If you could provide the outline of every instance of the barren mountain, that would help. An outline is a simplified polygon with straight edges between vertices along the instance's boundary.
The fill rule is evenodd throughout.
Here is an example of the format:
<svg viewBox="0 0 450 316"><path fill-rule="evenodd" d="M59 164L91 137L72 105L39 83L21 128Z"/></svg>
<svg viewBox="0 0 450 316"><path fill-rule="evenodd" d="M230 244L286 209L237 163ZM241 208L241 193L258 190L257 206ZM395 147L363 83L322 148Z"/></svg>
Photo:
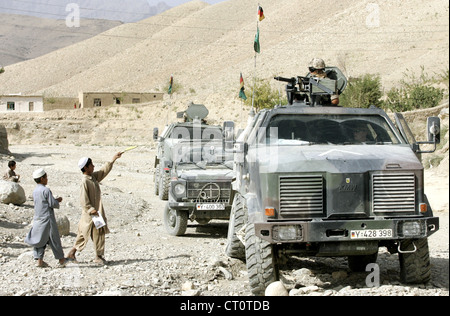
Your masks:
<svg viewBox="0 0 450 316"><path fill-rule="evenodd" d="M184 89L208 94L224 92L229 96L236 88L240 71L249 83L253 75L264 78L269 78L276 74L289 76L304 73L308 62L313 56L321 56L329 64L340 66L350 77L366 73L380 73L386 86L398 80L407 69L416 70L423 66L432 72L444 71L448 65L449 6L447 1L441 0L423 1L423 0L376 2L364 0L344 0L330 5L330 1L294 0L260 1L267 18L259 23L261 52L257 57L255 72L253 42L256 31L256 7L253 0L230 0L214 5L209 5L200 1L192 1L140 22L122 25L75 45L55 51L39 58L7 67L5 73L0 76L0 93L42 93L46 95L76 96L80 90L131 90L136 91L163 90L171 74Z"/></svg>
<svg viewBox="0 0 450 316"><path fill-rule="evenodd" d="M68 28L63 20L56 20L20 15L0 13L0 19L2 22L0 28L0 37L2 46L0 50L0 65L5 66L31 59L33 59L64 47L69 46L87 39L114 27L119 26L122 22L96 19L83 19L78 28Z"/></svg>
<svg viewBox="0 0 450 316"><path fill-rule="evenodd" d="M261 48L255 68L253 42L256 31L256 7L253 0L230 0L214 5L209 5L200 1L192 1L140 22L122 25L75 45L58 50L36 59L9 66L0 77L0 93L40 93L59 96L76 96L80 90L131 90L136 91L163 90L171 74L184 89L207 95L221 93L231 100L238 85L239 72L250 83L253 75L264 78L269 78L276 74L290 76L304 73L308 62L313 56L321 56L329 64L340 66L350 77L366 73L381 73L384 84L388 85L398 80L407 69L416 70L423 66L432 72L441 72L448 64L449 6L447 1L441 0L423 1L423 0L376 2L364 0L344 0L330 5L330 1L296 0L259 1L264 8L266 19L259 23Z"/></svg>
<svg viewBox="0 0 450 316"><path fill-rule="evenodd" d="M124 7L125 0L79 0L75 1L69 0L59 0L23 1L0 0L0 12L16 14L24 14L43 18L64 20L72 9L74 4L79 11L81 19L101 19L125 22L133 22L141 20L160 13L170 8L165 2L161 2L142 0L127 1Z"/></svg>

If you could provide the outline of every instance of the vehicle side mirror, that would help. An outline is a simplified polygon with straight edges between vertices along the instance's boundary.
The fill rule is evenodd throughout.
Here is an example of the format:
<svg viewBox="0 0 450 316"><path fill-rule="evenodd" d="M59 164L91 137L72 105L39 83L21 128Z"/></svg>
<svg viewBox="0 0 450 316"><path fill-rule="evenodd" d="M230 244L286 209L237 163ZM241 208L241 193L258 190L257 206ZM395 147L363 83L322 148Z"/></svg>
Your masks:
<svg viewBox="0 0 450 316"><path fill-rule="evenodd" d="M153 140L156 140L154 141L158 140L159 130L156 126L153 130Z"/></svg>
<svg viewBox="0 0 450 316"><path fill-rule="evenodd" d="M233 149L234 139L235 125L233 121L225 121L223 124L223 133L224 145L225 151L227 151L231 152Z"/></svg>
<svg viewBox="0 0 450 316"><path fill-rule="evenodd" d="M429 117L427 120L427 129L428 141L422 142L416 142L416 146L413 147L416 153L420 154L423 153L431 153L435 152L436 148L436 145L440 143L440 119L437 117ZM434 149L425 151L424 150L420 150L420 144L430 144L434 145Z"/></svg>
<svg viewBox="0 0 450 316"><path fill-rule="evenodd" d="M439 117L429 117L427 120L427 124L428 140L429 142L433 142L439 145L440 141L440 121Z"/></svg>
<svg viewBox="0 0 450 316"><path fill-rule="evenodd" d="M248 151L248 143L244 142L235 142L233 148L233 152L236 153L242 153L246 154Z"/></svg>

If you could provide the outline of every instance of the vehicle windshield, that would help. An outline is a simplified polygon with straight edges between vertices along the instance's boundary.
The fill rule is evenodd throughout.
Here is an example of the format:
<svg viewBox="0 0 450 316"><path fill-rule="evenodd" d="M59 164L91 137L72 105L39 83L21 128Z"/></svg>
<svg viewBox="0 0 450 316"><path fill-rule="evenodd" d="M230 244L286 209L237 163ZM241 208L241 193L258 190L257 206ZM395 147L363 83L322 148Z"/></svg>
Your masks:
<svg viewBox="0 0 450 316"><path fill-rule="evenodd" d="M193 164L202 169L206 168L206 166L215 165L225 165L227 168L232 167L233 158L233 154L227 153L224 150L222 141L214 141L200 140L198 141L183 141L176 144L173 150L174 156L174 162L177 164Z"/></svg>
<svg viewBox="0 0 450 316"><path fill-rule="evenodd" d="M320 144L375 144L379 145L392 144L398 144L400 141L382 116L374 115L366 115L362 116L356 115L277 115L272 118L266 130L266 142L277 142L280 144L303 144L307 145Z"/></svg>
<svg viewBox="0 0 450 316"><path fill-rule="evenodd" d="M191 139L216 140L220 140L222 137L222 130L217 127L206 126L208 127L202 126L198 126L192 125L194 126L176 126L173 130L170 136L171 139L185 139L189 140Z"/></svg>

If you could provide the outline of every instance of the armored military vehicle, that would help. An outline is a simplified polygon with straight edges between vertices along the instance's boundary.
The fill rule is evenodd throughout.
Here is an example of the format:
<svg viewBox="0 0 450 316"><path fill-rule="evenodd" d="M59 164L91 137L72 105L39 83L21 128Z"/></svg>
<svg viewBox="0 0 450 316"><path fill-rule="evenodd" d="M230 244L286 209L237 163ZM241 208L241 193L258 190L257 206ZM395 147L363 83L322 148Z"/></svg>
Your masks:
<svg viewBox="0 0 450 316"><path fill-rule="evenodd" d="M329 95L340 95L348 81L337 68L327 67L327 78L320 79L309 76L275 79L287 82L288 105L259 111L236 141L235 150L235 166L236 178L233 182L234 197L231 211L226 252L229 256L246 260L251 290L256 295L262 295L269 284L279 278L279 259L288 254L304 256L346 256L351 271L364 271L368 263L376 263L379 247L386 247L390 253L399 253L401 281L407 283L424 283L430 280L430 262L427 238L439 229L439 219L434 216L424 191L424 169L419 158L422 144L435 144L439 142L440 120L434 117L428 119L428 142L416 142L401 114L395 114L395 124L383 110L374 107L366 109L331 106Z"/></svg>
<svg viewBox="0 0 450 316"><path fill-rule="evenodd" d="M171 170L174 166L174 155L173 148L179 143L187 140L191 142L208 139L223 139L223 130L222 126L208 125L205 120L210 111L203 105L191 103L188 107L186 111L177 113L177 117L183 121L168 124L160 135L156 127L153 132L153 138L158 141L157 148L157 152L154 163L154 181L155 193L161 200L168 200Z"/></svg>
<svg viewBox="0 0 450 316"><path fill-rule="evenodd" d="M231 184L233 176L233 153L225 153L223 137L219 135L211 140L183 141L174 146L174 165L171 171L171 178L169 188L169 199L164 212L164 224L167 232L172 235L177 236L183 235L186 231L188 219L192 221L196 221L200 224L206 224L213 219L229 220L232 198ZM232 126L230 126L229 135L233 136Z"/></svg>

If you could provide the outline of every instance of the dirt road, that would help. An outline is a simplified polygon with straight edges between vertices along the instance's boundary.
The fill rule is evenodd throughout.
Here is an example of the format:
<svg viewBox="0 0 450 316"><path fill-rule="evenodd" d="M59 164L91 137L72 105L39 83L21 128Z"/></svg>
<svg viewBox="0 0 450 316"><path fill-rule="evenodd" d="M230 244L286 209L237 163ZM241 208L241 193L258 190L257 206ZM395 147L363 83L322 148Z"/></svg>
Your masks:
<svg viewBox="0 0 450 316"><path fill-rule="evenodd" d="M31 196L35 184L31 178L32 171L40 167L44 167L48 174L48 186L55 195L63 197L60 210L56 212L67 216L71 224L70 236L61 237L65 253L72 247L80 214L78 197L81 172L76 168L79 157L88 156L92 158L97 170L117 152L126 148L107 146L67 146L15 145L10 147L13 156L3 156L1 162L5 167L8 159L14 158L17 162L16 172L21 175L21 183L27 195L27 201L23 206L0 205L0 295L199 295L206 296L251 295L244 262L228 258L224 253L227 231L227 221L214 221L204 227L191 222L184 237L171 237L165 231L162 219L165 204L154 195L153 180L154 149L141 146L124 154L115 164L113 169L101 186L104 203L111 231L106 240L106 265L98 265L93 262L94 252L91 242L83 252L78 255L79 264L71 263L64 268L59 269L50 249L46 250L45 261L51 264L49 268L36 268L32 259L31 248L22 242L30 227L34 212ZM293 295L449 295L449 267L448 194L448 175L427 174L426 183L432 205L441 222L441 229L429 239L430 251L433 268L432 280L428 285L406 286L399 282L398 271L398 257L380 249L379 262L381 274L381 285L370 289L366 285L366 273L353 273L348 270L345 258L291 258L282 269L283 281Z"/></svg>

